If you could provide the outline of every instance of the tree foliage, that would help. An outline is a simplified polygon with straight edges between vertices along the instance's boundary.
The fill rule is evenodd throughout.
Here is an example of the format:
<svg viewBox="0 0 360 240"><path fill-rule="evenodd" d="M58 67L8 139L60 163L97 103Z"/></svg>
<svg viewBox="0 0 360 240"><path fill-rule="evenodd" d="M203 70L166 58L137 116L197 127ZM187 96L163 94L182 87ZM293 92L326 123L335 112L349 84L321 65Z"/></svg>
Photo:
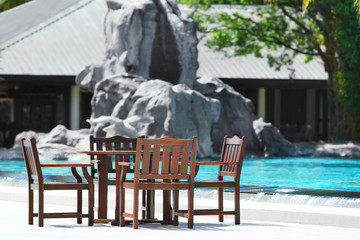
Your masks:
<svg viewBox="0 0 360 240"><path fill-rule="evenodd" d="M360 120L360 110L359 106L360 100L360 72L359 68L360 64L360 50L359 46L360 40L360 24L356 22L354 18L351 14L351 9L344 4L338 6L339 11L343 12L339 21L339 30L337 34L340 43L339 47L340 67L339 96L344 103L346 110L353 116ZM351 0L347 0L348 3Z"/></svg>
<svg viewBox="0 0 360 240"><path fill-rule="evenodd" d="M294 55L301 53L306 55L308 61L312 59L316 56L325 55L321 47L324 43L324 37L321 33L323 26L321 18L318 14L310 12L305 18L302 12L301 0L291 0L283 1L279 1L275 4L263 4L263 1L251 0L190 0L185 0L185 2L197 5L198 8L194 15L201 32L206 33L202 36L211 36L207 41L209 46L213 46L216 50L225 51L231 49L233 55L242 55L253 54L258 57L267 57L270 65L278 69L285 64L292 64ZM231 15L227 12L221 12L221 10L207 9L210 5L216 3L236 4L232 9ZM276 50L279 55L270 54L268 50Z"/></svg>
<svg viewBox="0 0 360 240"><path fill-rule="evenodd" d="M340 44L338 50L340 62L340 70L338 74L339 83L338 86L338 95L345 108L345 115L342 121L344 130L348 139L359 140L360 136L360 110L359 106L360 100L360 49L358 45L360 42L360 25L353 13L353 9L349 6L350 0L345 0L343 4L338 4L337 9L339 13L338 29L337 36Z"/></svg>
<svg viewBox="0 0 360 240"><path fill-rule="evenodd" d="M329 134L335 141L339 135L338 128L341 116L339 105L339 100L343 103L348 114L354 119L360 109L353 107L360 102L359 92L359 61L360 57L358 47L359 22L356 18L356 10L353 6L353 0L317 0L313 1L291 0L267 0L273 4L266 4L262 1L252 0L181 0L196 7L194 17L207 40L208 45L220 51L226 51L233 55L242 55L253 54L258 57L267 57L269 64L279 69L282 65L292 64L293 57L298 54L304 54L306 57L305 61L309 61L315 57L320 57L323 61L325 70L328 74L328 108L330 125ZM231 11L222 12L213 5L217 3L234 5ZM358 66L352 68L353 72L348 70L351 66ZM359 6L359 0L354 2ZM353 81L348 79L352 77Z"/></svg>
<svg viewBox="0 0 360 240"><path fill-rule="evenodd" d="M189 5L194 6L202 5L205 6L209 6L212 4L241 4L245 2L249 2L251 1L235 0L179 0L179 2L186 3ZM306 12L307 8L309 7L310 3L314 1L315 0L303 0L302 3L302 8L303 12ZM353 5L355 9L359 17L360 15L360 0L353 0ZM272 3L274 3L278 1L276 0L265 0L265 2ZM251 2L257 2L257 4L259 4L263 1L257 1L255 0ZM347 1L348 6L352 5L351 4L351 2Z"/></svg>
<svg viewBox="0 0 360 240"><path fill-rule="evenodd" d="M343 103L348 113L360 120L360 110L359 106L360 100L360 72L359 68L360 64L360 50L359 46L360 40L360 25L352 14L352 9L346 4L340 4L336 7L338 12L342 13L339 18L337 36L340 42L338 49L340 61L339 86L339 96ZM351 0L345 0L345 2L351 2Z"/></svg>
<svg viewBox="0 0 360 240"><path fill-rule="evenodd" d="M354 6L356 9L358 16L360 16L360 0L355 0L354 2Z"/></svg>

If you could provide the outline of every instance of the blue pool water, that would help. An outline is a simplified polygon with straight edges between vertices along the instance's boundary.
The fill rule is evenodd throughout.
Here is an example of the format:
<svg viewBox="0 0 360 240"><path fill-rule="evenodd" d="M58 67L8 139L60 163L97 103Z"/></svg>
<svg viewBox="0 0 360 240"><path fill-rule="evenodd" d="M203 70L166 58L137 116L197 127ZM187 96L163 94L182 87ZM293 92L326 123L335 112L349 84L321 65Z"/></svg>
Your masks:
<svg viewBox="0 0 360 240"><path fill-rule="evenodd" d="M322 190L343 191L360 192L360 159L345 159L323 158L245 158L242 171L240 184L242 188L249 189L254 188L258 190L264 188L281 189L285 191L288 189L311 189ZM24 161L16 161L0 160L0 176L20 181L27 181ZM207 180L216 179L218 168L217 166L201 166L198 174L195 180ZM49 179L53 181L64 176L71 176L71 172L67 169L57 168L46 168L44 175Z"/></svg>

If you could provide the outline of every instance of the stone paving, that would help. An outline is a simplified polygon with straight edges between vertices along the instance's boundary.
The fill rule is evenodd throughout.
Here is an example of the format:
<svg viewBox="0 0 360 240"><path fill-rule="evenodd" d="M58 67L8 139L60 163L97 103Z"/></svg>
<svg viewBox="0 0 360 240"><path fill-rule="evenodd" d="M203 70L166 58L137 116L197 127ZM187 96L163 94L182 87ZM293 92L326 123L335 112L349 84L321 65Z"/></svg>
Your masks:
<svg viewBox="0 0 360 240"><path fill-rule="evenodd" d="M198 238L215 239L232 237L242 239L262 239L267 238L279 240L314 239L343 239L352 240L359 239L360 233L359 225L360 221L359 209L336 208L328 212L329 208L313 207L285 204L253 203L242 200L241 205L241 225L234 225L232 217L226 215L224 224L217 222L217 216L195 216L194 229L188 229L185 219L180 218L180 223L178 227L156 224L141 224L137 230L132 229L131 226L117 227L106 224L96 224L92 227L87 226L86 218L83 224L77 225L75 219L45 219L44 228L38 228L36 217L33 225L27 225L27 197L25 188L13 187L0 187L0 222L1 230L0 239L102 239L138 239L142 238L171 239L194 239ZM62 198L56 195L49 194L46 198L49 204L45 205L45 210L53 211L74 210L70 203L73 197ZM210 204L213 200L211 199L195 199L197 205ZM161 197L157 196L156 200L161 207ZM313 224L296 223L307 220ZM113 213L112 205L110 205L109 216ZM157 207L157 215L161 214L161 208ZM356 222L352 225L348 222Z"/></svg>

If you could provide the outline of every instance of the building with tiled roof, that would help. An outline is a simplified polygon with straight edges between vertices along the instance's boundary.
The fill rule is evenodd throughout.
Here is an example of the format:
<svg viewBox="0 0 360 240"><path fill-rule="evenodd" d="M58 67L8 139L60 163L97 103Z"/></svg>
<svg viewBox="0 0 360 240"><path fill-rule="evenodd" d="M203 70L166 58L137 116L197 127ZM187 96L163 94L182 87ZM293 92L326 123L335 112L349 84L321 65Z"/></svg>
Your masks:
<svg viewBox="0 0 360 240"><path fill-rule="evenodd" d="M107 9L106 0L33 0L16 8L0 13L0 108L2 112L0 119L0 144L10 135L9 130L15 133L25 130L32 130L46 132L50 130L60 122L72 129L79 129L90 115L91 109L90 105L91 93L82 93L75 83L75 77L85 66L101 63L104 56L104 19ZM260 59L252 56L240 57L227 57L221 53L212 51L201 41L198 46L199 54L198 58L199 64L198 77L206 75L220 78L247 97L252 99L256 106L258 114L267 121L275 124L280 128L287 126L295 126L298 133L303 126L311 125L312 136L318 135L322 138L326 137L326 85L327 75L320 61L313 61L307 64L302 63L302 57L294 59L294 65L277 71L268 66L266 59Z"/></svg>

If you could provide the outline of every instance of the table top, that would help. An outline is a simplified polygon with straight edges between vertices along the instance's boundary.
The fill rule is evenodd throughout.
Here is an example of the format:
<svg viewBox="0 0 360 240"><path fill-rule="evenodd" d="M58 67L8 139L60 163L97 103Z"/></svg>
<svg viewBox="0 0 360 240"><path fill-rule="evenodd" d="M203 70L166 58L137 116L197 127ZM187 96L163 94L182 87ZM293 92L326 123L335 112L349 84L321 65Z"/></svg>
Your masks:
<svg viewBox="0 0 360 240"><path fill-rule="evenodd" d="M83 151L78 151L78 153L88 154L89 155L118 155L135 154L136 152L136 150L106 150L102 151L92 150L87 150ZM211 161L203 161L199 162L196 162L196 165L236 165L239 163L235 162L229 162Z"/></svg>
<svg viewBox="0 0 360 240"><path fill-rule="evenodd" d="M78 151L78 153L81 153L91 155L114 155L131 154L135 154L136 152L136 150L106 150L102 151L94 150L86 150L84 151Z"/></svg>

